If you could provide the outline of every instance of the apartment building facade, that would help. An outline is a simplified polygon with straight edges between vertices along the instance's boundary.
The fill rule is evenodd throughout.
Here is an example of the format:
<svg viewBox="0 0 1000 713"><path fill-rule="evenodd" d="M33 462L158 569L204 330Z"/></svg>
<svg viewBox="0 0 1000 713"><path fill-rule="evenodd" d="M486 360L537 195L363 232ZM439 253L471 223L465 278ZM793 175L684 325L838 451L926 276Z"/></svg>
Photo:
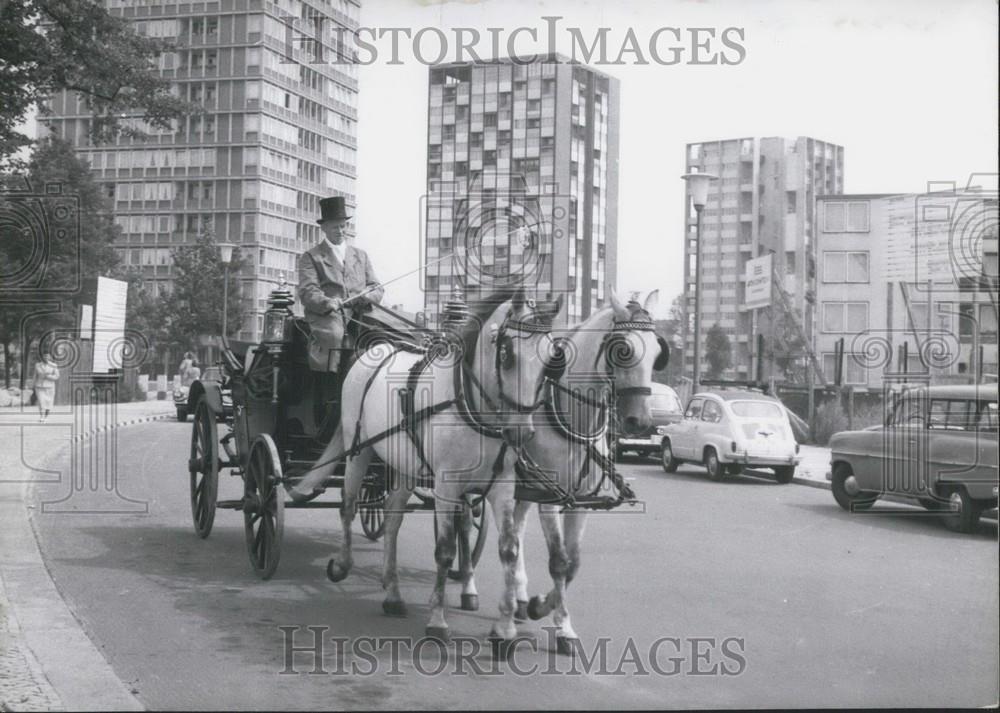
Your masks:
<svg viewBox="0 0 1000 713"><path fill-rule="evenodd" d="M815 232L818 238L817 325L813 346L822 363L827 384L835 380L837 341L844 339L843 385L875 391L900 380L935 383L997 378L997 194L956 190L921 194L825 196L818 199Z"/></svg>
<svg viewBox="0 0 1000 713"><path fill-rule="evenodd" d="M580 321L605 304L617 270L618 125L619 93L618 80L551 54L529 64L504 59L489 63L454 63L430 68L426 213L423 251L428 266L424 275L425 311L429 324L436 325L441 308L457 286L470 296L521 283L534 290L564 294L563 320Z"/></svg>
<svg viewBox="0 0 1000 713"><path fill-rule="evenodd" d="M248 262L241 274L231 276L250 308L238 339L257 340L268 293L282 280L296 284L296 257L321 239L315 220L320 197L343 194L354 205L357 157L357 67L344 59L343 48L336 46L335 28L357 29L361 10L358 0L219 0L212 2L179 3L168 0L104 0L109 12L132 22L139 34L173 40L178 48L159 57L159 72L172 81L174 94L202 106L205 113L186 117L165 132L142 126L138 119L128 119L151 134L144 140L121 138L113 145L92 146L87 139L88 110L74 93L52 97L43 129L70 140L90 166L114 207L115 222L122 228L119 248L124 263L140 270L155 295L171 288L171 249L192 243L203 231L211 231L217 241L235 243ZM320 35L322 42L287 42L290 27L295 37Z"/></svg>
<svg viewBox="0 0 1000 713"><path fill-rule="evenodd" d="M696 213L689 195L685 193L685 303L688 316L684 354L687 375L693 374L694 294L696 273L701 270L701 293L702 355L708 330L716 323L728 335L732 348L732 368L725 376L732 378L754 378L756 371L756 334L771 335L769 310L749 310L743 306L745 295L744 274L747 260L771 253L774 273L804 331L811 336L815 318L815 242L813 230L815 198L843 192L844 148L813 138L750 137L687 144L685 172L708 172L719 178L710 185L707 203L702 212L701 241L701 265L697 265ZM772 295L772 305L778 304L777 295Z"/></svg>

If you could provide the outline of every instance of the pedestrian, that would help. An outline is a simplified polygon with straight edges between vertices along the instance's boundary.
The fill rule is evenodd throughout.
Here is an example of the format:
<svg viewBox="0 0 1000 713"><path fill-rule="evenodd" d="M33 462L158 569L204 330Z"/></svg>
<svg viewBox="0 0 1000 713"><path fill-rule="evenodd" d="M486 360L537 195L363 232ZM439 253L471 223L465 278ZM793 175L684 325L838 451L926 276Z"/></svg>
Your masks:
<svg viewBox="0 0 1000 713"><path fill-rule="evenodd" d="M178 368L178 373L181 386L189 386L192 380L190 375L193 367L196 367L197 362L193 353L189 351L184 353L184 357Z"/></svg>
<svg viewBox="0 0 1000 713"><path fill-rule="evenodd" d="M40 415L39 422L44 423L48 417L54 401L56 383L59 377L59 371L52 359L51 353L48 348L42 348L41 353L41 359L35 364L35 371L34 392Z"/></svg>

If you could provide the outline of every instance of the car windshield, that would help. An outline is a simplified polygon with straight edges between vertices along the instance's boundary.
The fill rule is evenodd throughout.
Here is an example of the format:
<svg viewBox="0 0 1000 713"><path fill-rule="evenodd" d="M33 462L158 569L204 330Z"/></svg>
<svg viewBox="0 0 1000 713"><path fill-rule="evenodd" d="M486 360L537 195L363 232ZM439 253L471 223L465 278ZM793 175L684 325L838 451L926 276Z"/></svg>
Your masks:
<svg viewBox="0 0 1000 713"><path fill-rule="evenodd" d="M757 418L778 419L782 418L783 414L782 410L776 403L765 401L755 401L748 400L744 401L734 401L729 404L735 416L742 418Z"/></svg>
<svg viewBox="0 0 1000 713"><path fill-rule="evenodd" d="M682 411L682 405L679 398L671 394L662 393L660 394L653 394L650 398L650 408L660 410L674 412L678 413Z"/></svg>

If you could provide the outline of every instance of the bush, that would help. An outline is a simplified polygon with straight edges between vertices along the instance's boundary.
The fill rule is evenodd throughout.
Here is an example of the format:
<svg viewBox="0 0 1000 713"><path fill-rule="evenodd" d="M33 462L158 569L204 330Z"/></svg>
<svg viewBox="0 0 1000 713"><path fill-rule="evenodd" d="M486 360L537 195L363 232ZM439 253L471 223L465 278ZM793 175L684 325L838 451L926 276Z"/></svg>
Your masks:
<svg viewBox="0 0 1000 713"><path fill-rule="evenodd" d="M828 445L831 436L835 433L851 429L859 430L876 425L881 425L884 421L882 404L872 403L855 406L853 422L849 420L846 411L840 404L837 399L832 399L823 403L817 407L813 426L816 444L823 446Z"/></svg>
<svg viewBox="0 0 1000 713"><path fill-rule="evenodd" d="M823 446L828 445L831 436L836 432L848 430L848 421L846 413L841 407L837 400L830 400L821 404L816 408L813 427L816 444Z"/></svg>

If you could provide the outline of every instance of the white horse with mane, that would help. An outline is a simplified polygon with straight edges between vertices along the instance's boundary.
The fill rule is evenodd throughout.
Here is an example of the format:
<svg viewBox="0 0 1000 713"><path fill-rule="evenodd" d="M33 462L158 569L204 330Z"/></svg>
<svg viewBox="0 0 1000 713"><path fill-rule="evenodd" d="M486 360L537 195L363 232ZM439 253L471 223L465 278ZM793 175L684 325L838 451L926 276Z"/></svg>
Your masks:
<svg viewBox="0 0 1000 713"><path fill-rule="evenodd" d="M327 450L352 449L346 465L341 518L344 542L326 570L330 579L338 582L347 576L353 565L351 525L355 515L359 492L373 454L380 456L391 475L386 498L383 571L384 613L403 616L407 610L400 594L396 559L398 533L413 487L433 481L435 511L439 525L435 547L437 570L426 634L442 639L449 638L445 614L445 583L456 552L455 522L469 494L478 494L490 502L499 535L499 555L507 573L494 631L506 631L513 626L518 538L515 530L511 446L518 447L530 437L531 413L541 405L544 369L552 343L549 333L562 302L536 302L520 290L499 295L473 306L473 313L460 338L439 344L423 356L381 344L364 353L346 375L342 391L341 426ZM318 472L305 475L304 484L320 482L327 474Z"/></svg>

